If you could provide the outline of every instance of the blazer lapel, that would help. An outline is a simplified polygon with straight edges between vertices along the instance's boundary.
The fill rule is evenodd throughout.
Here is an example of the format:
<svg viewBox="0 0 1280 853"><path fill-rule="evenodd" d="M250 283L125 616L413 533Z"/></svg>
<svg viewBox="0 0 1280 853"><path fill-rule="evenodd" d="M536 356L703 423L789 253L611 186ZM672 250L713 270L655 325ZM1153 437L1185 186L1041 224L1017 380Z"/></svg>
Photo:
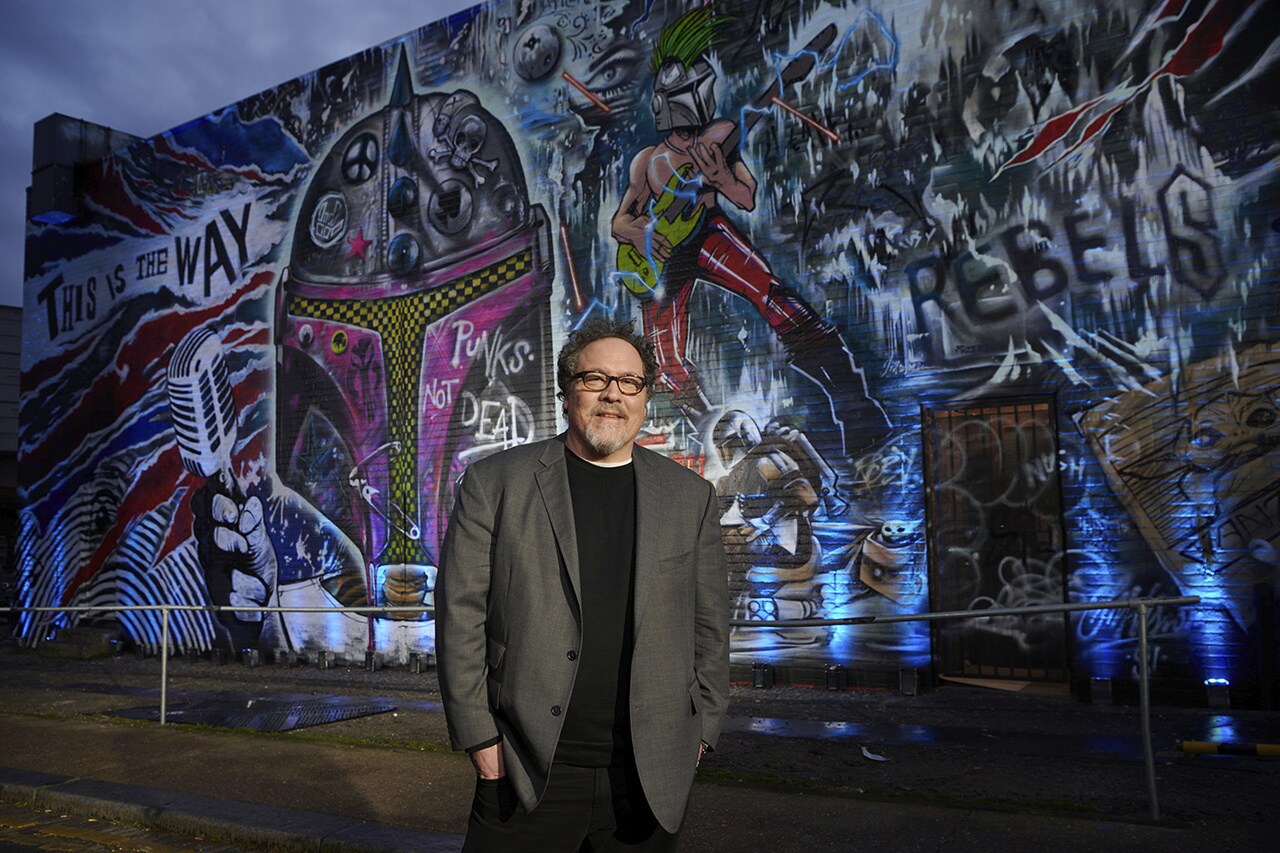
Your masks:
<svg viewBox="0 0 1280 853"><path fill-rule="evenodd" d="M572 504L564 455L566 451L563 441L548 441L540 458L543 467L534 474L558 548L562 556L575 599L573 603L575 611L580 610L581 602L580 573Z"/></svg>
<svg viewBox="0 0 1280 853"><path fill-rule="evenodd" d="M635 469L637 512L636 526L634 600L634 625L639 628L652 584L658 570L656 553L653 547L661 535L662 500L660 477L651 452L637 446L633 452L633 462Z"/></svg>

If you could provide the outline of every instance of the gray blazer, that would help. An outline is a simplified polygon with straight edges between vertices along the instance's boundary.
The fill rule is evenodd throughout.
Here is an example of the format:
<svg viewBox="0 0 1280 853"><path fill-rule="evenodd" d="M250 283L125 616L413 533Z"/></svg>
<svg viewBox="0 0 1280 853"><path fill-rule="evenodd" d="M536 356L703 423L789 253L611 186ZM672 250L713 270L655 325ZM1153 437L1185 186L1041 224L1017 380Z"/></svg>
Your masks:
<svg viewBox="0 0 1280 853"><path fill-rule="evenodd" d="M524 809L533 810L543 794L575 678L580 637L579 567L563 435L512 449L472 464L463 476L445 539L436 589L436 649L441 689L452 747L463 750L502 735L506 772ZM651 810L667 831L678 831L694 776L701 740L715 746L728 703L728 606L727 573L714 486L691 471L638 445L633 452L637 498L634 611L634 651L630 687L631 732L639 777Z"/></svg>

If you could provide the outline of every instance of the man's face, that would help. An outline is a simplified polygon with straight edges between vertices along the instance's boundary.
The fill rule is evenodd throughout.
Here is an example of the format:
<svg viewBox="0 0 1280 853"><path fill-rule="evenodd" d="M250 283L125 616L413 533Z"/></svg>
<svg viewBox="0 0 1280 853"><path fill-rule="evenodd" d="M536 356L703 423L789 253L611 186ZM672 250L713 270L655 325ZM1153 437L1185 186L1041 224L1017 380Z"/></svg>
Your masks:
<svg viewBox="0 0 1280 853"><path fill-rule="evenodd" d="M567 442L569 449L582 458L596 462L621 462L630 458L633 444L644 420L648 388L631 397L620 392L617 382L610 382L603 391L587 391L579 380L575 380L566 392L564 409L568 422ZM644 376L644 365L639 354L631 344L619 338L602 338L586 346L579 355L574 372L594 371L612 376Z"/></svg>

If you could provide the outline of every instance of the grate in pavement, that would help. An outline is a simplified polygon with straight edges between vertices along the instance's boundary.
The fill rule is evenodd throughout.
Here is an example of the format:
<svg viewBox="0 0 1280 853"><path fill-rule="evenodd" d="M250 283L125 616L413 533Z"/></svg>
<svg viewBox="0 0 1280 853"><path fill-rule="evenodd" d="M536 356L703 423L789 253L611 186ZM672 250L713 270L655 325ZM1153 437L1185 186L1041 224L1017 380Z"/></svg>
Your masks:
<svg viewBox="0 0 1280 853"><path fill-rule="evenodd" d="M204 698L169 704L165 721L249 729L266 732L277 732L341 721L395 710L396 706L386 701L344 696L317 696L304 699L248 698L242 696L234 698ZM108 715L134 719L159 720L159 705L107 711Z"/></svg>

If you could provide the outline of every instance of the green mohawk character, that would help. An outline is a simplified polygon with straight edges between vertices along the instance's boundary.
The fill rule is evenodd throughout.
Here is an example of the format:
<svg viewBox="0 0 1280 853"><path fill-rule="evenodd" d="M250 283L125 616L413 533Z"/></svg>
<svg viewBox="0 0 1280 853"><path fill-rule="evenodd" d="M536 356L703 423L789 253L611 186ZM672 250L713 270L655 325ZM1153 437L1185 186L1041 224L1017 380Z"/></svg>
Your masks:
<svg viewBox="0 0 1280 853"><path fill-rule="evenodd" d="M656 74L667 60L673 60L687 67L693 64L722 39L716 38L716 30L725 20L713 16L713 5L694 7L662 29L651 62L651 70Z"/></svg>
<svg viewBox="0 0 1280 853"><path fill-rule="evenodd" d="M725 20L714 16L714 6L708 5L691 9L663 28L654 51L651 67L656 76L652 106L658 132L667 132L680 128L695 128L704 126L712 120L715 110L714 86L716 75L705 55L718 41L716 30Z"/></svg>

